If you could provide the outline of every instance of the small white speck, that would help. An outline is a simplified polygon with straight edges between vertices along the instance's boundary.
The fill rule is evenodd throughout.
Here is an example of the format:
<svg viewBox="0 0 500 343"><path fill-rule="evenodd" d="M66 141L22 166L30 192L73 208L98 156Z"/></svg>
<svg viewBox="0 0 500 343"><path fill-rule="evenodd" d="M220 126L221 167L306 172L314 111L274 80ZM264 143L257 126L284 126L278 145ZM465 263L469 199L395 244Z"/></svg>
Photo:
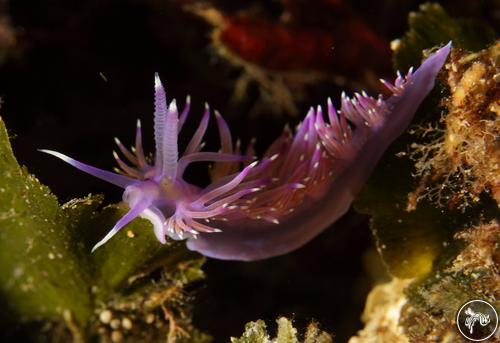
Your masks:
<svg viewBox="0 0 500 343"><path fill-rule="evenodd" d="M125 330L129 330L132 329L132 321L128 318L126 317L122 319L122 326Z"/></svg>
<svg viewBox="0 0 500 343"><path fill-rule="evenodd" d="M103 74L105 73L99 72L99 75L104 82L108 82L108 80L106 76Z"/></svg>
<svg viewBox="0 0 500 343"><path fill-rule="evenodd" d="M151 313L147 315L145 319L146 323L148 324L152 324L155 320L155 315Z"/></svg>
<svg viewBox="0 0 500 343"><path fill-rule="evenodd" d="M109 310L103 310L99 315L99 320L104 324L109 324L112 318L112 312Z"/></svg>

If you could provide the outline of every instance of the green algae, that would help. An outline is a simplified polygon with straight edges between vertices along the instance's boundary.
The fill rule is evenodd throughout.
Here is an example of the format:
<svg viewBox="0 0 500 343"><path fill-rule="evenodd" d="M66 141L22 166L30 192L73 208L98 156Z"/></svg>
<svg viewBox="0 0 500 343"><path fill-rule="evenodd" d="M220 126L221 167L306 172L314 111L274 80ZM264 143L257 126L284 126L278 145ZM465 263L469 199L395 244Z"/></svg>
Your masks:
<svg viewBox="0 0 500 343"><path fill-rule="evenodd" d="M401 39L395 41L393 60L395 69L403 71L407 70L412 66L418 65L421 59L422 51L445 44L452 41L454 47L472 51L477 51L482 49L487 45L495 41L496 37L495 31L485 23L479 20L473 19L458 19L450 17L444 9L438 3L425 3L419 6L419 11L411 12L408 17L409 29Z"/></svg>
<svg viewBox="0 0 500 343"><path fill-rule="evenodd" d="M182 288L204 277L201 267L205 258L187 250L182 242L162 245L156 240L150 223L139 218L128 225L107 244L91 255L91 248L126 211L122 204L112 205L102 208L103 196L90 195L82 199L74 199L61 206L55 195L24 167L19 166L13 153L5 125L0 117L0 301L4 309L4 316L11 321L28 324L38 321L51 323L48 336L51 342L70 338L74 341L86 341L92 337L110 337L113 332L104 328L99 319L99 313L108 308L118 312L121 318L134 319L134 330L120 332L125 341L137 341L147 328L150 341L163 340L168 336L172 338L189 338L189 342L206 342L209 337L197 331L191 324L189 298ZM157 324L152 331L147 321L147 314L153 314Z"/></svg>

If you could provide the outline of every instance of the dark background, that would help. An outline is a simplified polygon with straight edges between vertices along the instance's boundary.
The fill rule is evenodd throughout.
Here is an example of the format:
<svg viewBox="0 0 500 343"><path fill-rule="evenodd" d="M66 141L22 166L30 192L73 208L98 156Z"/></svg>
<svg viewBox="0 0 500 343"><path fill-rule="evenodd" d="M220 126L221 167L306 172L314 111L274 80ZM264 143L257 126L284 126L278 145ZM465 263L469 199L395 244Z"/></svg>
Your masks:
<svg viewBox="0 0 500 343"><path fill-rule="evenodd" d="M278 135L285 122L297 123L300 118L270 116L263 108L257 117L249 118L247 114L252 104L252 98L242 104L234 104L229 101L235 81L241 70L218 56L210 46L211 26L196 16L181 9L187 2L115 0L72 1L52 0L45 1L17 0L9 2L0 0L0 8L18 34L16 45L0 65L0 96L3 101L1 113L13 138L12 142L17 159L23 164L56 194L62 202L91 193L104 193L108 202L120 201L121 191L37 151L38 147L52 149L105 169L111 169L114 164L111 154L114 136L119 136L126 143L132 142L136 118L141 118L145 129L146 147L152 149L153 73L158 70L167 90L167 96L182 101L187 93L193 98L192 114L182 137L186 140L198 122L205 100L223 113L235 137L241 137L244 144L254 135L258 140L257 147L260 152ZM209 260L205 266L207 280L195 289L194 321L197 327L212 334L217 342L227 341L228 337L242 334L244 323L261 318L272 325L277 316L284 315L294 318L300 328L311 320L319 321L323 329L334 333L337 342L343 342L361 328L360 316L366 296L374 281L383 276L368 227L368 219L351 211L341 220L304 247L289 255L258 262L246 263ZM407 31L407 13L418 8L420 1L388 1L367 2L347 1L343 4L363 20L374 33L389 42ZM491 22L499 16L498 1L443 1L443 5L451 15L479 17ZM278 18L283 10L281 1L227 1L212 1L213 6L230 13L256 7L269 19ZM311 87L308 100L298 104L301 113L329 93L337 101L341 90L334 85ZM195 184L207 183L206 173L190 169L188 176ZM211 125L208 143L216 141L216 132Z"/></svg>

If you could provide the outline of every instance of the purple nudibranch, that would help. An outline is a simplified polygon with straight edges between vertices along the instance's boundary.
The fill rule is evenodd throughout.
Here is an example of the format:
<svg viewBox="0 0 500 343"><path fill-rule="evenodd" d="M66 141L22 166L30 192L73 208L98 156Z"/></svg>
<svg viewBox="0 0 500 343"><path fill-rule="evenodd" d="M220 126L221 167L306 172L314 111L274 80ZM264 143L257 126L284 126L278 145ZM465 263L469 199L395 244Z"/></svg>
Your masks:
<svg viewBox="0 0 500 343"><path fill-rule="evenodd" d="M186 239L188 248L214 258L230 260L258 260L287 253L305 244L333 223L347 211L356 195L389 145L407 128L420 104L434 86L435 78L450 52L451 42L427 58L414 73L411 68L405 76L399 74L394 84L380 80L393 93L388 99L370 97L365 92L349 97L342 93L340 110L336 110L331 100L327 100L325 121L322 107L311 108L294 133L287 128L267 150L259 162L253 160L254 151L251 143L243 154L239 142L234 145L228 126L220 114L214 111L222 146L219 152L203 152L202 140L206 130L211 112L207 104L199 126L182 154L179 157L178 136L189 112L190 102L189 96L179 116L176 100L167 103L165 92L159 77L155 73L155 94L154 133L156 148L154 163L147 160L143 151L141 126L138 120L134 147L130 151L116 138L116 143L126 162L114 152L114 156L120 168L119 173L108 172L82 163L55 151L41 150L58 158L85 172L125 189L123 199L131 208L92 250L101 246L127 224L139 216L147 219L152 223L156 237L163 244L169 239L177 240ZM210 172L212 183L203 189L187 182L182 178L188 164L199 161L214 162Z"/></svg>

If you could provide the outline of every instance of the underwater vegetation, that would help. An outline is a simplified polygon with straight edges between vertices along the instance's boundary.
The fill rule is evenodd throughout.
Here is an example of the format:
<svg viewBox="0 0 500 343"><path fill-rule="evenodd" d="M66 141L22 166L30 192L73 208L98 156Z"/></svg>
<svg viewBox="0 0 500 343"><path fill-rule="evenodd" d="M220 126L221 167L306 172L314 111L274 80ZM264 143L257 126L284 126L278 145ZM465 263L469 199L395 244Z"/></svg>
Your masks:
<svg viewBox="0 0 500 343"><path fill-rule="evenodd" d="M484 299L489 301L498 309L499 305L498 301L500 278L498 266L500 256L498 247L500 243L500 228L497 220L457 232L447 248L447 258L440 261L431 272L422 279L394 278L389 282L376 286L368 296L363 318L366 327L354 337L348 343L381 342L469 342L457 332L455 320L458 308L470 299ZM490 341L495 342L499 339L498 332ZM458 248L463 250L457 254Z"/></svg>
<svg viewBox="0 0 500 343"><path fill-rule="evenodd" d="M395 49L394 60L396 65L405 65L421 46L452 37L455 44L439 82L441 91L432 95L423 107L427 114L417 119L416 124L385 157L384 167L378 169L370 180L355 204L358 210L372 214L372 231L376 239L377 247L392 277L392 281L375 287L368 297L363 318L366 326L349 342L468 342L456 329L456 317L458 308L470 299L482 299L488 301L499 310L498 291L500 287L498 249L500 245L499 211L492 185L497 183L498 139L498 119L494 104L499 102L497 75L499 71L496 52L498 43L489 28L477 23L453 19L437 4L421 5L420 11L409 15L410 29L404 37L393 44ZM398 169L403 174L389 182L381 177L390 169ZM398 188L385 193L386 198L381 202L378 195L389 186ZM500 340L498 331L490 341Z"/></svg>
<svg viewBox="0 0 500 343"><path fill-rule="evenodd" d="M451 17L440 5L428 3L409 15L409 32L389 45L381 38L372 48L383 57L390 46L396 71L418 66L391 82L382 81L385 95L371 97L364 92L329 98L323 106L311 107L295 128L287 127L263 149L252 141L233 139L229 126L240 135L235 121L206 105L203 110L196 100L176 101L176 88L201 87L191 80L180 87L165 69L154 76L154 88L142 90L141 98L154 93L154 116L135 127L135 139L115 140L117 151L113 153L117 166L113 172L89 166L53 150L44 150L79 169L121 188L124 201L114 204L102 195L65 196L49 189L43 171L73 180L73 171L58 171L60 163L42 154L43 168L33 168L16 133L24 131L10 117L17 115L9 92L2 93L0 128L0 340L38 342L222 342L213 322L224 328L224 340L238 343L425 342L466 342L456 329L456 310L469 299L485 299L500 311L499 138L499 46L497 33L484 22ZM278 62L278 68L271 68L274 60L246 54L237 49L240 29L252 44L263 36L294 50L287 37L296 36L307 42L311 27L339 40L328 19L330 13L345 14L345 23L359 28L352 31L361 46L353 44L337 55L333 65L318 64L318 73L338 72L337 64L344 63L348 75L360 61L355 52L374 35L345 1L320 0L309 8L304 1L280 1L283 18L270 18L257 9L236 13L207 6L223 19L218 43L208 39L206 44L223 44L245 63L266 75L313 67L305 53ZM349 307L354 307L354 296L312 278L312 268L280 268L287 264L261 262L241 263L211 259L254 261L288 253L304 245L315 248L313 240L327 241L329 232L351 229L346 212L352 207L353 221L363 221L354 211L370 216L363 222L366 234L373 236L375 246L366 256L366 277L355 282L341 275L353 267L352 254L341 260L332 258L341 252L324 244L322 258L347 264L323 263L313 252L306 258L322 272L323 278L356 290L361 282L368 293L361 323L344 333L336 321L352 309L337 305L336 298L348 298ZM279 307L273 312L241 317L250 310L244 304L270 301L268 296L284 298L291 306L300 300L290 289L301 288L306 303L316 291L330 313L325 317L312 310L300 312ZM218 277L210 263L223 263L228 284L219 291L229 300L228 288L239 293L242 278L233 278L236 268L247 274L245 291L235 295L243 300L224 307L221 300L202 301L209 281ZM54 135L40 122L45 143L62 146L65 151L78 151L67 139L76 132L66 129ZM18 25L15 10L5 23L27 47L31 32ZM98 133L82 141L97 155L104 145ZM107 88L118 87L111 74L99 73ZM138 112L124 100L121 116ZM362 243L352 239L341 243L348 251ZM231 316L245 318L236 329L228 324ZM259 283L270 289L267 296L258 292ZM67 121L79 120L77 106ZM283 32L283 38L266 36L269 32ZM311 51L314 62L325 50ZM59 102L72 95L55 93ZM301 254L285 262L297 265ZM140 6L162 8L156 1ZM155 140L145 138L151 127ZM5 65L13 57L9 46ZM245 114L239 114L238 122L246 123ZM202 324L206 312L214 317ZM80 122L91 125L91 116ZM334 230L326 230L340 218ZM277 118L270 115L264 126ZM35 139L32 151L41 144ZM499 331L491 341L500 340ZM204 95L210 87L201 86ZM377 65L391 62L384 58ZM214 310L199 311L200 306Z"/></svg>
<svg viewBox="0 0 500 343"><path fill-rule="evenodd" d="M129 225L125 234L94 254L89 255L88 239L93 240L99 234L101 225L108 225L125 211L121 206L110 206L99 210L103 200L101 196L90 196L60 205L56 197L32 175L17 164L10 146L6 129L2 120L0 131L1 181L1 235L0 244L1 292L6 302L1 306L10 310L20 322L35 322L42 319L47 321L41 331L34 332L34 337L47 335L51 341L87 341L93 337L107 338L127 335L130 339L154 341L155 337L195 335L188 316L188 299L183 291L183 286L204 277L200 268L204 260L177 244L162 246L144 230L143 223L138 221ZM6 316L3 320L8 322L13 319Z"/></svg>

